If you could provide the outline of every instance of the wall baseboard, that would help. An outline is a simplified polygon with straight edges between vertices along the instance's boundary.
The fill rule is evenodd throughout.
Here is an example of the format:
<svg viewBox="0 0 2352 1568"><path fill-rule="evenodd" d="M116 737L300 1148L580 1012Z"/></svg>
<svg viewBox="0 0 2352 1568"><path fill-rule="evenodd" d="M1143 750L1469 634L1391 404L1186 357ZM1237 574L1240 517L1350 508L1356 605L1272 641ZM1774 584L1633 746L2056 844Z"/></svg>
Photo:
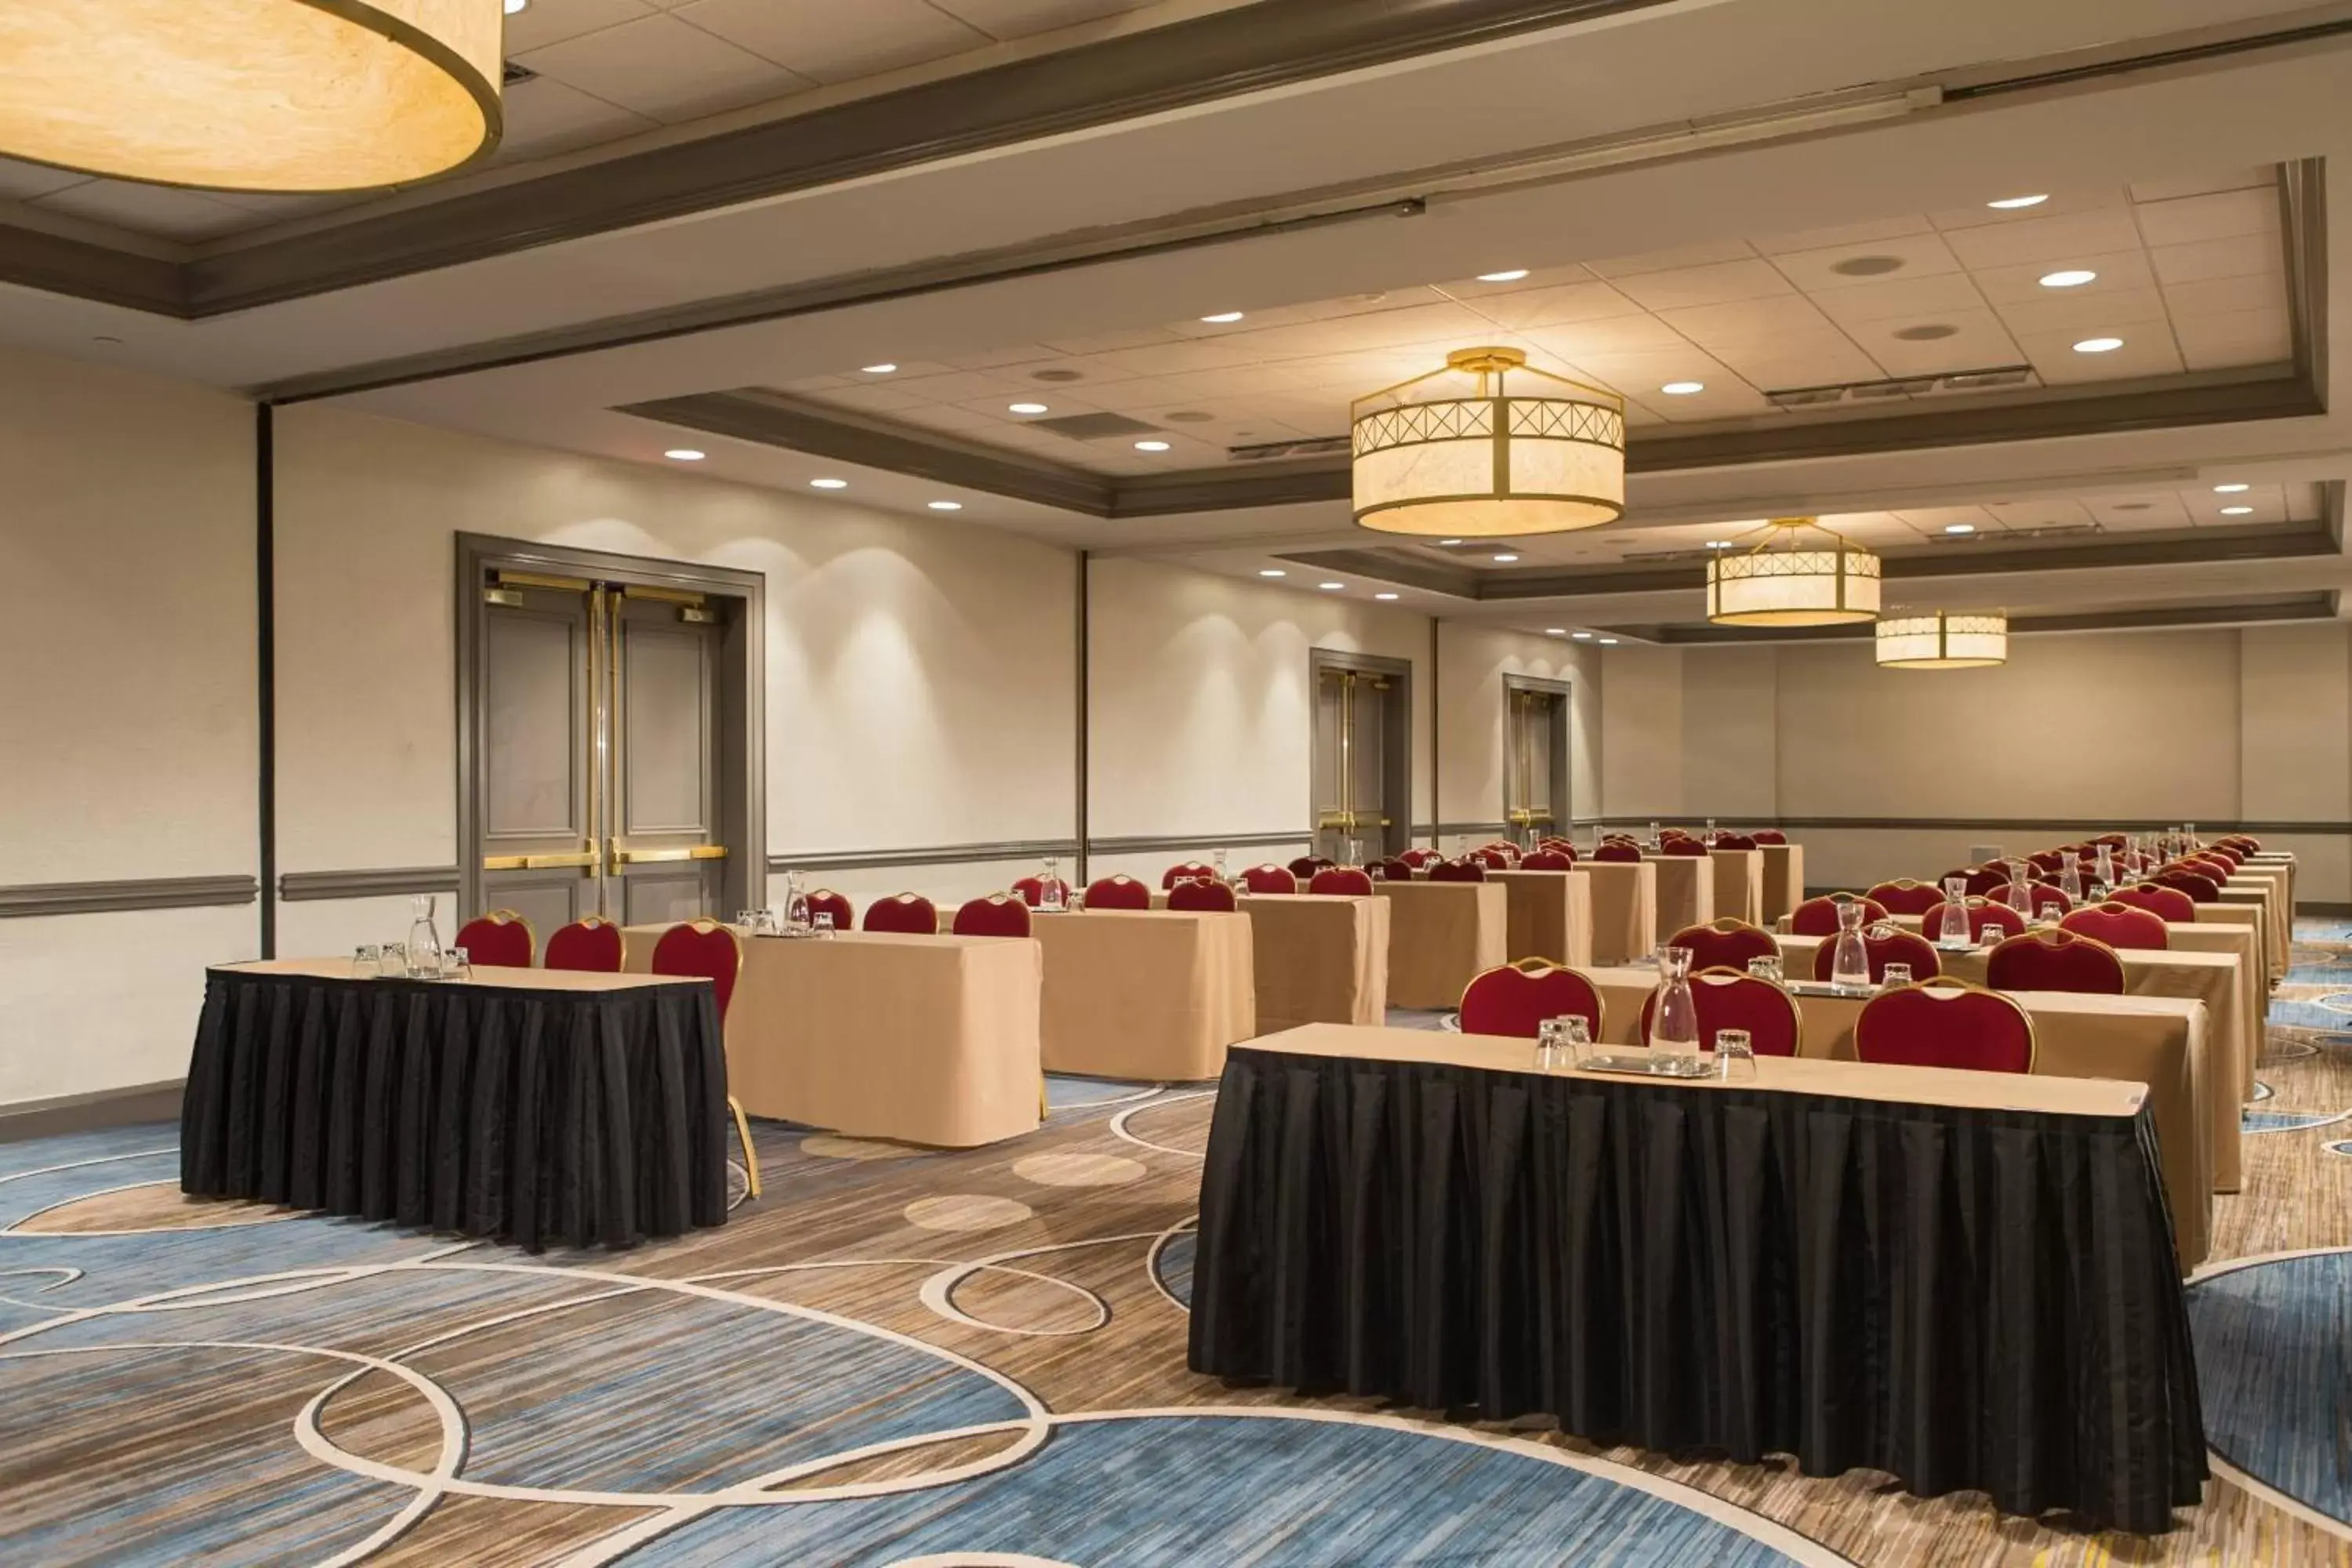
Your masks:
<svg viewBox="0 0 2352 1568"><path fill-rule="evenodd" d="M0 886L0 919L197 907L231 907L253 903L259 898L259 881L251 874Z"/></svg>
<svg viewBox="0 0 2352 1568"><path fill-rule="evenodd" d="M178 1121L185 1080L177 1080L21 1102L0 1107L0 1143L159 1121Z"/></svg>

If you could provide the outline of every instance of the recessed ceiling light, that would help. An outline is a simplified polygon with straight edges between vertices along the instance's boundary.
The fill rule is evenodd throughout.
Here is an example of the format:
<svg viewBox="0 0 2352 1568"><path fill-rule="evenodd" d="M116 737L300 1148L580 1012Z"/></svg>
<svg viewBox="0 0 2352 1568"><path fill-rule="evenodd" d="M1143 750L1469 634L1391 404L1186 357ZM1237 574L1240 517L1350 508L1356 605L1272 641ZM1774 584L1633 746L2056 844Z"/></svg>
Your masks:
<svg viewBox="0 0 2352 1568"><path fill-rule="evenodd" d="M1171 450L1171 443L1164 440L1146 439L1134 442L1135 450L1150 453L1161 453Z"/></svg>
<svg viewBox="0 0 2352 1568"><path fill-rule="evenodd" d="M836 490L847 488L849 482L840 478L816 478L809 481L812 488L828 490Z"/></svg>
<svg viewBox="0 0 2352 1568"><path fill-rule="evenodd" d="M1561 637L1567 635L1566 629L1558 627L1546 628L1546 636Z"/></svg>
<svg viewBox="0 0 2352 1568"><path fill-rule="evenodd" d="M1494 554L1491 559L1497 563L1511 563L1518 561L1519 557L1517 553L1503 552Z"/></svg>
<svg viewBox="0 0 2352 1568"><path fill-rule="evenodd" d="M2075 352L2084 353L2102 353L2114 351L2122 347L2125 341L2118 337L2095 337L2076 342L2073 346Z"/></svg>
<svg viewBox="0 0 2352 1568"><path fill-rule="evenodd" d="M1491 283L1501 283L1517 281L1527 278L1529 274L1527 268L1518 268L1477 275L1477 281Z"/></svg>
<svg viewBox="0 0 2352 1568"><path fill-rule="evenodd" d="M1283 569L1260 569L1258 575L1263 577L1273 578L1280 578L1287 575Z"/></svg>
<svg viewBox="0 0 2352 1568"><path fill-rule="evenodd" d="M1593 640L1593 634L1588 631L1577 631L1570 634L1571 640Z"/></svg>
<svg viewBox="0 0 2352 1568"><path fill-rule="evenodd" d="M1210 324L1229 324L1242 321L1244 317L1244 311L1234 310L1206 315L1199 319L1203 322Z"/></svg>
<svg viewBox="0 0 2352 1568"><path fill-rule="evenodd" d="M1612 637L1601 637L1597 639L1598 646L1618 646L1619 639Z"/></svg>
<svg viewBox="0 0 2352 1568"><path fill-rule="evenodd" d="M940 511L957 511L962 510L962 503L952 500L938 500L927 503L929 510Z"/></svg>
<svg viewBox="0 0 2352 1568"><path fill-rule="evenodd" d="M2240 482L2219 484L2212 488L2215 494L2229 494L2244 493L2251 489L2250 484Z"/></svg>
<svg viewBox="0 0 2352 1568"><path fill-rule="evenodd" d="M2046 202L2049 198L2046 193L2005 198L1990 201L1985 205L1991 208L2000 210L2015 210L2032 207Z"/></svg>
<svg viewBox="0 0 2352 1568"><path fill-rule="evenodd" d="M887 374L895 373L899 367L894 363L881 363L862 367L862 374Z"/></svg>
<svg viewBox="0 0 2352 1568"><path fill-rule="evenodd" d="M510 16L519 14L528 7L530 0L503 0L503 11L505 15Z"/></svg>
<svg viewBox="0 0 2352 1568"><path fill-rule="evenodd" d="M701 450L689 448L673 448L666 451L663 456L672 460L686 462L703 461L707 454Z"/></svg>
<svg viewBox="0 0 2352 1568"><path fill-rule="evenodd" d="M1378 600L1384 601L1397 601L1400 597L1400 594L1393 592L1381 592L1375 594L1374 597Z"/></svg>
<svg viewBox="0 0 2352 1568"><path fill-rule="evenodd" d="M1706 541L1705 547L1710 550L1720 550L1731 548L1731 542L1720 540Z"/></svg>
<svg viewBox="0 0 2352 1568"><path fill-rule="evenodd" d="M2098 275L2095 270L2076 268L2054 271L2039 278L2040 286L2052 289L2068 289L2084 285L2095 280Z"/></svg>
<svg viewBox="0 0 2352 1568"><path fill-rule="evenodd" d="M1977 531L1976 525L1962 522L1945 525L1943 531L1948 535L1964 535L1972 534Z"/></svg>
<svg viewBox="0 0 2352 1568"><path fill-rule="evenodd" d="M2256 509L2247 505L2238 505L2221 508L2221 514L2227 516L2251 515Z"/></svg>
<svg viewBox="0 0 2352 1568"><path fill-rule="evenodd" d="M1344 589L1345 585L1342 582L1328 581L1318 584L1318 589L1325 591L1335 591Z"/></svg>
<svg viewBox="0 0 2352 1568"><path fill-rule="evenodd" d="M1694 380L1668 382L1660 388L1662 392L1670 395L1687 395L1698 394L1705 390L1705 383Z"/></svg>
<svg viewBox="0 0 2352 1568"><path fill-rule="evenodd" d="M1437 541L1441 546L1457 546L1465 543L1464 540L1457 538L1447 538Z"/></svg>
<svg viewBox="0 0 2352 1568"><path fill-rule="evenodd" d="M1008 405L1009 411L1018 415L1027 416L1041 415L1049 412L1048 405L1034 402L1017 402Z"/></svg>

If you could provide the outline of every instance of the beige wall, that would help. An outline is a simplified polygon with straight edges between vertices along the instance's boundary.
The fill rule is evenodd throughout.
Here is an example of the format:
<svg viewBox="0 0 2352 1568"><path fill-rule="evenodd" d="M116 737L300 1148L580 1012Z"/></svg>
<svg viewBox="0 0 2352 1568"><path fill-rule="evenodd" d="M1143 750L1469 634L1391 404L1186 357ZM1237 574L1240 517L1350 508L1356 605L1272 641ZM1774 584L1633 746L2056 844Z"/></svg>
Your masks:
<svg viewBox="0 0 2352 1568"><path fill-rule="evenodd" d="M252 409L239 399L189 385L38 356L0 354L0 571L12 605L0 630L0 815L8 882L30 884L253 874L257 858ZM257 926L251 905L0 920L0 1105L175 1079L184 1068L206 961L251 956Z"/></svg>

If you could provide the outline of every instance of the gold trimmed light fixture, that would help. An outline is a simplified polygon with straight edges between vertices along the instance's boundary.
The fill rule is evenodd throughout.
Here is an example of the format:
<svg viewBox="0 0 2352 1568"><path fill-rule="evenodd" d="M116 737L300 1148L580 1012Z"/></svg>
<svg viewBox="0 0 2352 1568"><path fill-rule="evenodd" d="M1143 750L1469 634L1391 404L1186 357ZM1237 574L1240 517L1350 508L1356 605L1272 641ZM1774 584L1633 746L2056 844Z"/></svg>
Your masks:
<svg viewBox="0 0 2352 1568"><path fill-rule="evenodd" d="M1716 624L1781 626L1812 626L1874 620L1880 605L1881 565L1879 558L1811 518L1777 519L1728 545L1707 563L1707 618ZM1744 541L1754 541L1753 549L1738 550Z"/></svg>
<svg viewBox="0 0 2352 1568"><path fill-rule="evenodd" d="M1876 662L1883 668L1907 669L1951 669L1982 668L2006 663L2008 651L2008 619L2004 614L1959 614L1941 611L1880 620L1876 626Z"/></svg>
<svg viewBox="0 0 2352 1568"><path fill-rule="evenodd" d="M1622 400L1614 394L1528 367L1522 351L1483 346L1450 353L1445 368L1358 400L1351 412L1354 518L1369 530L1425 537L1507 537L1581 530L1616 521L1624 505L1624 419Z"/></svg>
<svg viewBox="0 0 2352 1568"><path fill-rule="evenodd" d="M0 92L0 154L109 177L183 186L287 193L373 189L425 179L488 155L502 134L503 0L8 0L0 5L0 60L7 63L8 87Z"/></svg>

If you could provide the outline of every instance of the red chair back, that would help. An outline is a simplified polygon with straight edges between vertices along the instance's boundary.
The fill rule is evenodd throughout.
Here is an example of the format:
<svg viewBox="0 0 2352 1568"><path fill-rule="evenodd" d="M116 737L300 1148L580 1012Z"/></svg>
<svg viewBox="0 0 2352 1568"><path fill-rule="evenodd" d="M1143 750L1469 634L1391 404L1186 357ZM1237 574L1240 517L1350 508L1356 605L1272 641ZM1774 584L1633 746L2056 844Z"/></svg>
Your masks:
<svg viewBox="0 0 2352 1568"><path fill-rule="evenodd" d="M1297 891L1297 877L1283 867L1269 863L1244 869L1242 879L1246 890L1253 895L1273 895L1294 894Z"/></svg>
<svg viewBox="0 0 2352 1568"><path fill-rule="evenodd" d="M1870 979L1874 984L1883 982L1885 966L1889 962L1908 964L1915 981L1937 977L1941 973L1939 958L1936 949L1923 937L1898 929L1883 937L1864 936ZM1816 950L1813 980L1825 983L1831 979L1835 958L1835 942L1823 941Z"/></svg>
<svg viewBox="0 0 2352 1568"><path fill-rule="evenodd" d="M971 900L959 907L951 923L953 935L1024 939L1032 934L1031 907L1024 900L1002 893Z"/></svg>
<svg viewBox="0 0 2352 1568"><path fill-rule="evenodd" d="M1413 873L1416 868L1415 863L1402 857L1377 862L1375 868L1381 879L1389 880L1408 881L1413 879Z"/></svg>
<svg viewBox="0 0 2352 1568"><path fill-rule="evenodd" d="M2121 961L2115 950L2093 937L2063 929L2055 932L2032 931L2011 938L1996 946L1987 959L1987 984L2000 991L2049 991L2121 995L2126 985Z"/></svg>
<svg viewBox="0 0 2352 1568"><path fill-rule="evenodd" d="M1537 959L1523 959L1513 964L1484 972L1472 979L1462 995L1459 1011L1461 1026L1465 1033L1536 1037L1544 1020L1570 1016L1585 1017L1592 1039L1602 1038L1602 1003L1595 987L1581 973Z"/></svg>
<svg viewBox="0 0 2352 1568"><path fill-rule="evenodd" d="M1893 914L1920 914L1942 902L1942 893L1936 886L1906 879L1878 884L1868 889L1865 897Z"/></svg>
<svg viewBox="0 0 2352 1568"><path fill-rule="evenodd" d="M1332 867L1337 863L1328 858L1307 856L1302 856L1288 863L1287 868L1296 879L1302 883L1309 879L1317 871Z"/></svg>
<svg viewBox="0 0 2352 1568"><path fill-rule="evenodd" d="M1801 1035L1801 1019L1798 1005L1786 990L1771 982L1731 969L1711 969L1692 975L1691 984L1702 1048L1712 1050L1717 1031L1727 1028L1747 1030L1752 1049L1758 1056L1795 1056ZM1654 991L1644 1002L1641 1020L1641 1036L1646 1043L1651 1037L1656 995Z"/></svg>
<svg viewBox="0 0 2352 1568"><path fill-rule="evenodd" d="M1685 948L1692 953L1690 967L1693 972L1721 968L1743 971L1752 958L1776 956L1780 951L1776 939L1769 932L1735 918L1724 917L1706 924L1685 928L1672 936L1666 945Z"/></svg>
<svg viewBox="0 0 2352 1568"><path fill-rule="evenodd" d="M1758 847L1782 847L1787 845L1788 839L1784 832L1775 829L1767 829L1757 832L1753 837Z"/></svg>
<svg viewBox="0 0 2352 1568"><path fill-rule="evenodd" d="M1443 882L1484 882L1486 879L1486 865L1475 858L1465 858L1461 860L1442 861L1429 868L1428 880Z"/></svg>
<svg viewBox="0 0 2352 1568"><path fill-rule="evenodd" d="M1510 855L1497 848L1487 847L1473 851L1464 858L1476 863L1490 870L1508 870L1514 868L1514 860Z"/></svg>
<svg viewBox="0 0 2352 1568"><path fill-rule="evenodd" d="M2202 854L2186 858L2180 864L2186 868L2210 877L2215 881L2217 888L2235 874L2237 867L2234 863L2218 857Z"/></svg>
<svg viewBox="0 0 2352 1568"><path fill-rule="evenodd" d="M1643 858L1639 846L1617 841L1601 843L1594 851L1591 859L1596 862L1639 862Z"/></svg>
<svg viewBox="0 0 2352 1568"><path fill-rule="evenodd" d="M1538 849L1560 853L1574 858L1576 852L1573 843L1569 839L1554 836L1546 836L1538 841Z"/></svg>
<svg viewBox="0 0 2352 1568"><path fill-rule="evenodd" d="M2062 919L2060 929L2091 938L2116 950L2160 951L2168 950L2168 932L2164 918L2147 910L2111 900L2099 905L2073 911Z"/></svg>
<svg viewBox="0 0 2352 1568"><path fill-rule="evenodd" d="M1036 875L1017 879L1013 885L1012 893L1032 910L1044 906L1048 880ZM1052 885L1059 889L1062 903L1067 905L1071 889L1066 881L1057 877L1052 879Z"/></svg>
<svg viewBox="0 0 2352 1568"><path fill-rule="evenodd" d="M1685 857L1705 857L1708 852L1707 846L1694 838L1682 837L1662 840L1660 853L1664 856Z"/></svg>
<svg viewBox="0 0 2352 1568"><path fill-rule="evenodd" d="M2219 883L2214 879L2196 872L2176 868L2168 868L2157 873L2147 879L2158 887L2175 889L2187 895L2193 903L2201 905L2221 902Z"/></svg>
<svg viewBox="0 0 2352 1568"><path fill-rule="evenodd" d="M1965 892L1970 897L1986 897L1997 889L2006 884L2008 878L2006 868L1999 866L1983 866L1953 869L1937 879L1939 884L1954 878L1963 879L1966 883Z"/></svg>
<svg viewBox="0 0 2352 1568"><path fill-rule="evenodd" d="M2195 921L2195 901L2185 891L2144 881L2133 886L2119 888L2109 894L2107 904L2121 905L2152 913L2161 921L2187 923Z"/></svg>
<svg viewBox="0 0 2352 1568"><path fill-rule="evenodd" d="M1759 839L1753 836L1733 833L1718 835L1713 847L1717 849L1732 850L1744 850L1759 847Z"/></svg>
<svg viewBox="0 0 2352 1568"><path fill-rule="evenodd" d="M2054 875L2060 871L2070 858L2068 852L2062 850L2050 850L2038 853L2028 857L2028 862L2036 871L2047 875Z"/></svg>
<svg viewBox="0 0 2352 1568"><path fill-rule="evenodd" d="M535 948L535 937L528 921L513 910L499 910L467 922L458 930L454 945L466 949L470 963L498 967L531 968Z"/></svg>
<svg viewBox="0 0 2352 1568"><path fill-rule="evenodd" d="M1374 890L1372 879L1367 871L1352 868L1330 868L1317 872L1308 883L1307 892L1318 895L1371 897Z"/></svg>
<svg viewBox="0 0 2352 1568"><path fill-rule="evenodd" d="M2063 915L2073 910L2074 902L2062 889L2051 883L2037 880L2027 884L2024 905L2019 905L2015 883L2005 884L1987 896L1994 901L2011 909L2020 909L2030 917L2037 917L2044 907L2055 905Z"/></svg>
<svg viewBox="0 0 2352 1568"><path fill-rule="evenodd" d="M1964 905L1971 941L1985 942L1988 929L1998 928L2002 938L2018 934L2029 921L2021 912L1990 900L1971 898ZM1941 939L1945 905L1940 900L1923 914L1921 931L1930 942Z"/></svg>
<svg viewBox="0 0 2352 1568"><path fill-rule="evenodd" d="M1238 907L1236 896L1232 887L1220 882L1193 880L1180 883L1167 893L1167 908L1171 910L1185 912L1234 912Z"/></svg>
<svg viewBox="0 0 2352 1568"><path fill-rule="evenodd" d="M1533 871L1567 871L1574 868L1574 854L1545 849L1528 855L1520 863L1519 869Z"/></svg>
<svg viewBox="0 0 2352 1568"><path fill-rule="evenodd" d="M865 931L907 934L937 935L939 927L938 910L928 898L908 891L878 900L867 908L863 925Z"/></svg>
<svg viewBox="0 0 2352 1568"><path fill-rule="evenodd" d="M707 978L712 982L719 1017L723 1024L740 967L740 945L736 934L724 925L707 920L672 926L657 940L649 962L652 973Z"/></svg>
<svg viewBox="0 0 2352 1568"><path fill-rule="evenodd" d="M820 889L808 895L807 902L810 920L813 923L820 914L831 915L835 931L845 931L855 929L855 910L851 900L844 895L828 889Z"/></svg>
<svg viewBox="0 0 2352 1568"><path fill-rule="evenodd" d="M619 926L599 917L590 916L563 926L551 935L544 956L544 966L549 969L579 973L621 973L625 964L625 942Z"/></svg>
<svg viewBox="0 0 2352 1568"><path fill-rule="evenodd" d="M1397 858L1417 869L1444 858L1439 852L1433 849L1423 847L1413 847L1402 852Z"/></svg>
<svg viewBox="0 0 2352 1568"><path fill-rule="evenodd" d="M1088 910L1148 910L1151 906L1150 889L1143 883L1123 874L1095 880L1086 891L1086 906Z"/></svg>
<svg viewBox="0 0 2352 1568"><path fill-rule="evenodd" d="M1859 901L1864 910L1863 924L1866 927L1887 919L1890 911L1884 905L1867 897L1857 899L1852 894L1834 894L1817 897L1801 902L1790 914L1790 931L1792 934L1821 937L1834 936L1839 929L1839 910L1843 904Z"/></svg>
<svg viewBox="0 0 2352 1568"><path fill-rule="evenodd" d="M1213 867L1196 860L1191 860L1171 868L1162 875L1161 890L1171 890L1181 881L1207 879L1213 881L1217 879L1216 873Z"/></svg>
<svg viewBox="0 0 2352 1568"><path fill-rule="evenodd" d="M2035 1055L2031 1016L2011 998L1957 982L1940 981L1932 985L1913 985L1882 993L1864 1005L1854 1024L1856 1055L1866 1063L2030 1073Z"/></svg>

